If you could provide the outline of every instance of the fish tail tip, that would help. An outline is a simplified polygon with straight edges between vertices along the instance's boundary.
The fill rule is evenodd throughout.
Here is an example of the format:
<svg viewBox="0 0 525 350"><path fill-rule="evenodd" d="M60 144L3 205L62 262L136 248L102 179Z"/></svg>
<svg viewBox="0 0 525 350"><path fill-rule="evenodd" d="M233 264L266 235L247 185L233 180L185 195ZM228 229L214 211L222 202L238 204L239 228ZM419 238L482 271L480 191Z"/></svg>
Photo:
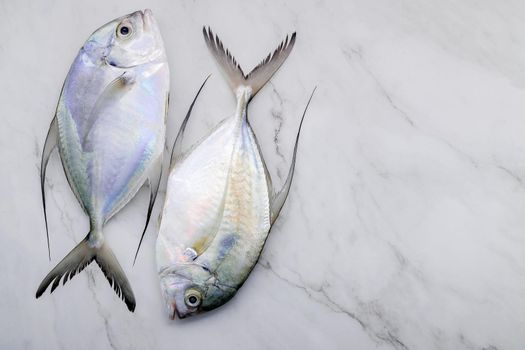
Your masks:
<svg viewBox="0 0 525 350"><path fill-rule="evenodd" d="M36 291L35 296L36 300L37 299L41 297L45 290L43 290L40 288Z"/></svg>
<svg viewBox="0 0 525 350"><path fill-rule="evenodd" d="M128 309L130 312L134 312L136 307L136 303L134 302L126 302L126 305Z"/></svg>

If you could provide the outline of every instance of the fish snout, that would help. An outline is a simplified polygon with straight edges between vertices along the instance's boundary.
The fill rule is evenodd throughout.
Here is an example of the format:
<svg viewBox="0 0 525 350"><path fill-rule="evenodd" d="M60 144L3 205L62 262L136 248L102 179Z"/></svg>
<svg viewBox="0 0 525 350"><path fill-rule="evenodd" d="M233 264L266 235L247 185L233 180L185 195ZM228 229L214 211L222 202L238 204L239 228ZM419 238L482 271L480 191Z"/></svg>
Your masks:
<svg viewBox="0 0 525 350"><path fill-rule="evenodd" d="M181 319L185 317L185 316L180 314L177 308L176 303L173 302L170 306L170 314L169 316L171 320L175 320L177 318Z"/></svg>
<svg viewBox="0 0 525 350"><path fill-rule="evenodd" d="M166 315L172 320L176 319L175 318L176 313L176 307L175 303L168 301L167 301L165 305Z"/></svg>

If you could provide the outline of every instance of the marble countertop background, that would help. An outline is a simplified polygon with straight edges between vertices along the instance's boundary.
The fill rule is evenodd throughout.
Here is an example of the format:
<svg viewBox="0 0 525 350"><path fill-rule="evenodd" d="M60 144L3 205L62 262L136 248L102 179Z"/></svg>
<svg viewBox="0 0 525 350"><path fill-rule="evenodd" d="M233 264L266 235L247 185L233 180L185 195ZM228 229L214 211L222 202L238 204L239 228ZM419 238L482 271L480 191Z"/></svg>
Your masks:
<svg viewBox="0 0 525 350"><path fill-rule="evenodd" d="M414 1L407 0L291 1L0 1L0 276L0 349L411 349L460 349L497 350L525 348L525 123L525 2L516 0ZM152 8L164 36L172 74L171 106L168 121L168 144L172 142L195 91L207 74L213 73L190 122L188 140L195 140L234 110L235 103L202 40L201 27L209 24L248 72L289 33L298 31L297 43L286 63L250 106L250 118L277 187L282 184L291 159L293 140L311 88L318 87L303 127L295 177L287 204L273 229L259 263L238 295L222 308L201 317L171 321L165 315L156 274L154 248L163 188L136 265L131 264L146 215L148 196L146 188L107 225L106 236L132 283L138 303L135 314L129 313L94 264L52 294L36 300L34 294L42 278L88 232L88 221L67 184L57 153L50 160L46 184L52 259L48 262L39 180L41 151L63 81L78 49L94 29L114 18L144 7Z"/></svg>

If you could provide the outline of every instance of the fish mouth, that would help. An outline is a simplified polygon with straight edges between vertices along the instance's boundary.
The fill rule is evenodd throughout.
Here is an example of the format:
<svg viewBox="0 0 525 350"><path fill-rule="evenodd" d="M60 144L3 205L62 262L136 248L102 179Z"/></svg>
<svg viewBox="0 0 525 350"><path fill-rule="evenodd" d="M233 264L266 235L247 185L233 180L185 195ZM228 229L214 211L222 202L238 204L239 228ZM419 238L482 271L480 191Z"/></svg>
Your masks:
<svg viewBox="0 0 525 350"><path fill-rule="evenodd" d="M115 62L108 60L109 59L105 56L103 59L106 65L110 65L109 66L121 69L129 69L134 68L138 66L140 65L138 64L126 66L121 66L116 64Z"/></svg>
<svg viewBox="0 0 525 350"><path fill-rule="evenodd" d="M170 318L171 320L175 320L176 318L181 319L185 317L184 315L181 315L177 309L176 305L174 302L171 307L172 307L173 310L171 314L170 313Z"/></svg>
<svg viewBox="0 0 525 350"><path fill-rule="evenodd" d="M110 60L109 60L107 56L103 56L103 58L102 58L105 64L112 67L122 69L129 69L134 68L140 65L140 64L131 65L125 66L121 66Z"/></svg>

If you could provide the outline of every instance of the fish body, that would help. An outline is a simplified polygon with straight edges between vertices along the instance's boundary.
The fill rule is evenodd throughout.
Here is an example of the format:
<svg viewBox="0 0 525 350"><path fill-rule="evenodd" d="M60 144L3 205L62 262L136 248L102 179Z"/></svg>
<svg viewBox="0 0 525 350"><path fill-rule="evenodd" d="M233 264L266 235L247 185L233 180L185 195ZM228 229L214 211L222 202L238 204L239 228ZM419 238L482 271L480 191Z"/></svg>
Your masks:
<svg viewBox="0 0 525 350"><path fill-rule="evenodd" d="M245 117L246 110L241 110L241 114L236 114L225 121L188 156L175 166L169 177L167 193L157 247L157 258L161 276L168 275L162 282L169 282L171 273L182 274L191 277L191 281L207 292L208 297L203 300L202 310L215 307L218 298L224 302L231 298L246 279L257 260L270 229L269 181L265 174L264 164L253 133ZM176 303L179 310L185 305L182 300Z"/></svg>
<svg viewBox="0 0 525 350"><path fill-rule="evenodd" d="M115 214L130 201L145 182L150 180L150 186L160 178L160 166L165 140L165 120L169 90L169 70L161 35L150 10L136 12L110 22L93 33L80 50L74 61L66 78L51 127L50 133L55 133L60 156L69 183L79 202L90 219L90 232L82 242L44 279L37 292L38 298L52 282L54 290L64 275L64 282L93 260L97 262L116 291L124 300L132 312L135 306L133 293L125 275L112 252L104 241L103 226ZM42 164L45 171L47 160Z"/></svg>
<svg viewBox="0 0 525 350"><path fill-rule="evenodd" d="M280 45L276 51L246 76L217 37L213 37L211 30L205 31L204 35L209 48L225 74L237 100L237 108L233 115L222 122L206 137L184 154L175 159L168 181L167 190L157 242L157 266L163 295L169 316L182 318L219 307L232 298L248 277L260 255L273 223L284 202L283 196L274 195L270 178L254 133L247 119L247 107L250 100L269 79L284 61L295 43L295 34ZM291 176L286 185L284 199L288 192Z"/></svg>

